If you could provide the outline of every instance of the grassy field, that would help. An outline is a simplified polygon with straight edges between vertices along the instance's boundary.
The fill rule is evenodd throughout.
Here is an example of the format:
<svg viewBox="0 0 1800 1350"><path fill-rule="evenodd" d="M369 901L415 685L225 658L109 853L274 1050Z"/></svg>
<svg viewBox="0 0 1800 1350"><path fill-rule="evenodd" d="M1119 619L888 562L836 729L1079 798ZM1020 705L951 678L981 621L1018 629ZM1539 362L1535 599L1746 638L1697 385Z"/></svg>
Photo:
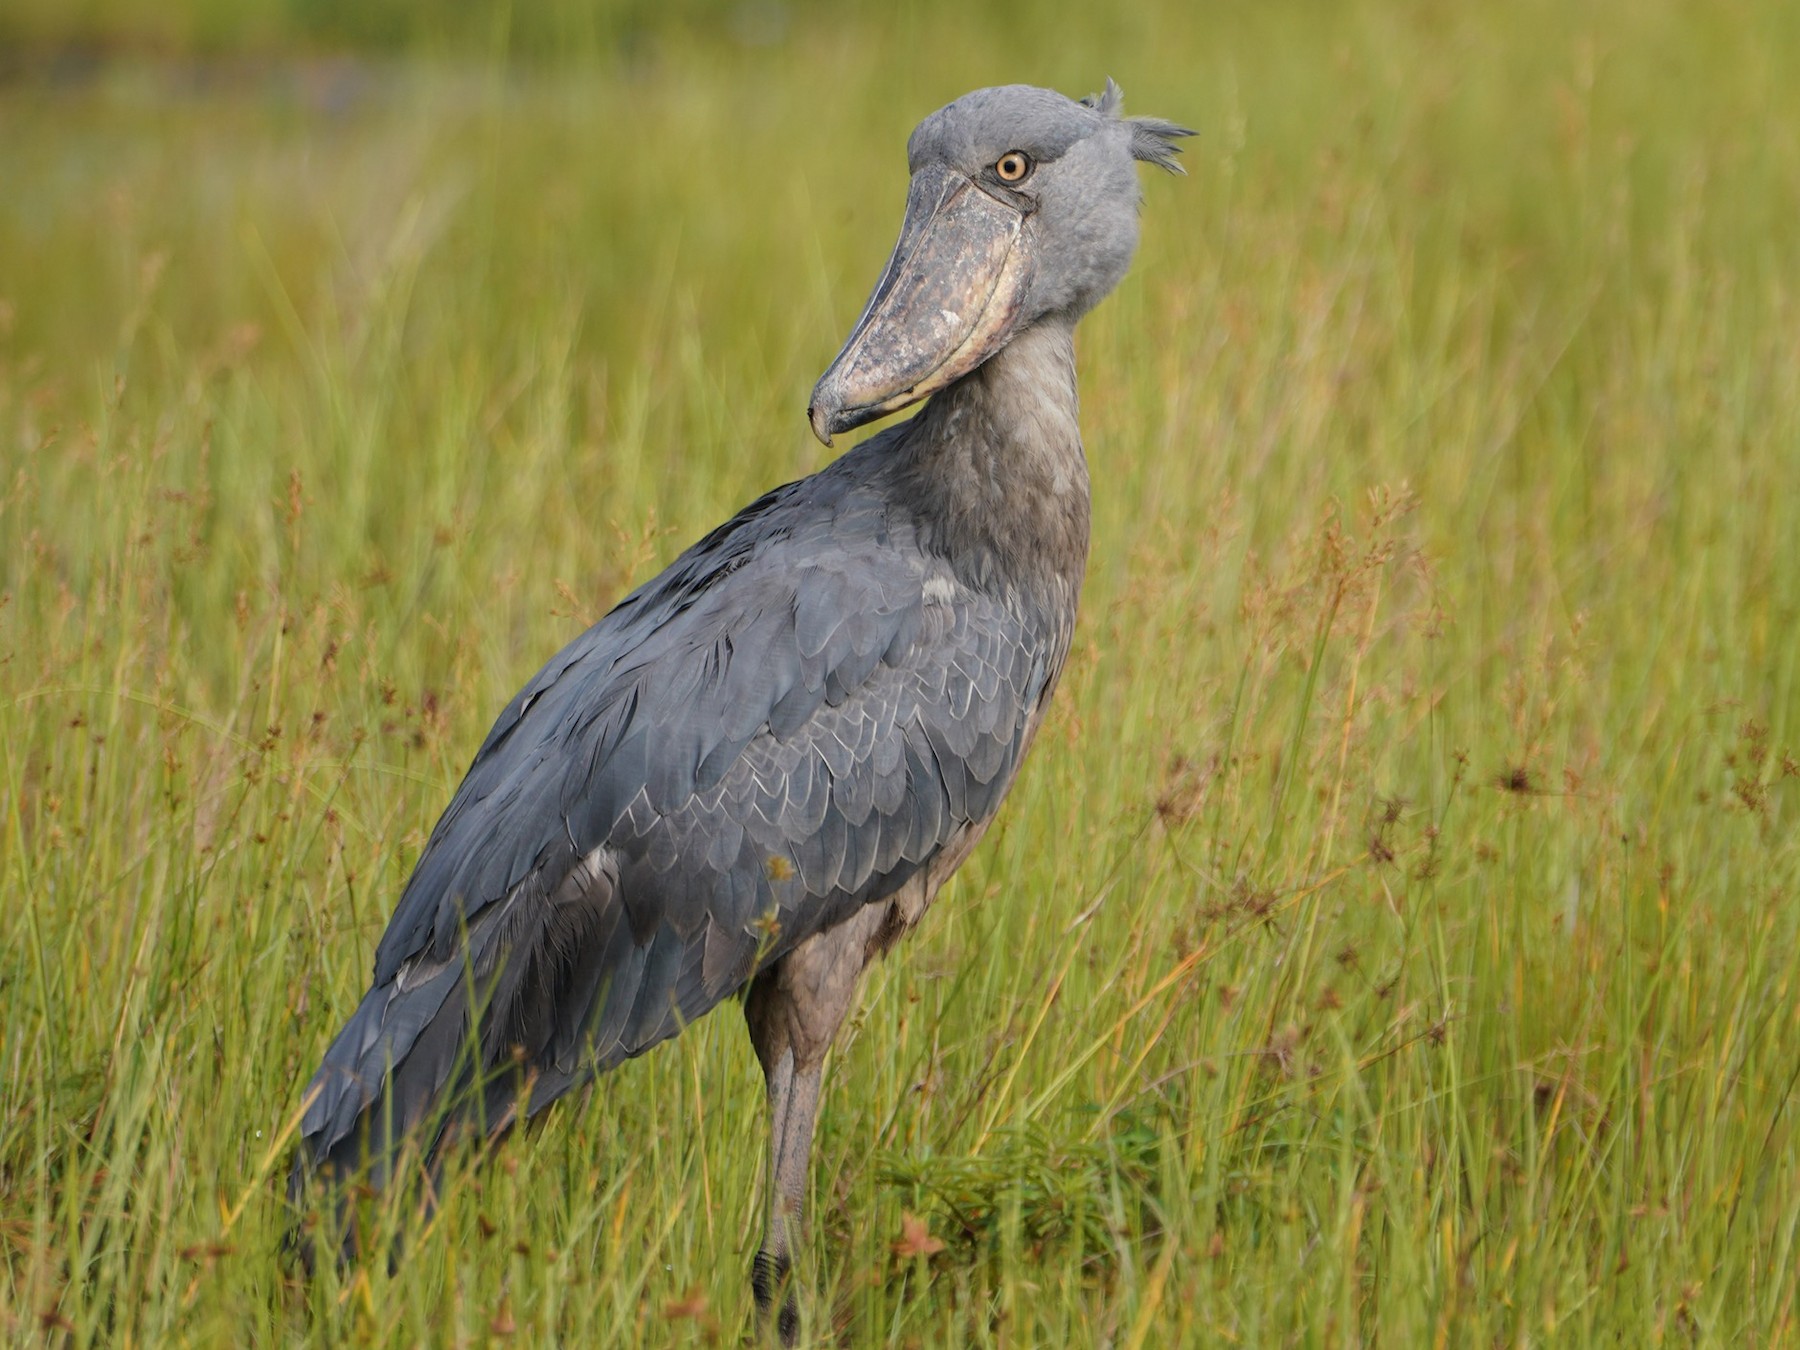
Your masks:
<svg viewBox="0 0 1800 1350"><path fill-rule="evenodd" d="M374 942L425 835L503 700L563 641L745 499L826 462L801 409L886 256L904 194L903 140L916 118L973 85L1027 79L1081 94L1115 75L1132 109L1196 125L1184 181L1148 175L1139 266L1082 331L1084 422L1097 502L1083 624L1053 720L999 824L912 940L873 974L834 1059L816 1154L811 1343L867 1345L1771 1345L1800 1343L1800 283L1800 10L1782 0L1227 5L907 4L864 19L821 4L609 8L538 28L333 5L31 4L0 30L0 625L0 1329L14 1344L734 1344L748 1340L763 1161L761 1078L732 1007L566 1104L483 1172L459 1175L406 1264L296 1281L278 1259L282 1176L303 1082L366 984Z"/></svg>

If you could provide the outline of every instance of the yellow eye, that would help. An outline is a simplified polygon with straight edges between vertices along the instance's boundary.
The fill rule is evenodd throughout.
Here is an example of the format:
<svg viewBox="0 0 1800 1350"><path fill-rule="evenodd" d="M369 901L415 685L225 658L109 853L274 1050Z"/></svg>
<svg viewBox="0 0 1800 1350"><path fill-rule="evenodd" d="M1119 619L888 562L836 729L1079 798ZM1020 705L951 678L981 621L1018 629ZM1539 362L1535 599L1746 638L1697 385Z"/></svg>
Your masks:
<svg viewBox="0 0 1800 1350"><path fill-rule="evenodd" d="M1002 182L1011 184L1020 182L1030 174L1032 165L1029 157L1022 151L1014 150L1006 153L996 163L993 169Z"/></svg>

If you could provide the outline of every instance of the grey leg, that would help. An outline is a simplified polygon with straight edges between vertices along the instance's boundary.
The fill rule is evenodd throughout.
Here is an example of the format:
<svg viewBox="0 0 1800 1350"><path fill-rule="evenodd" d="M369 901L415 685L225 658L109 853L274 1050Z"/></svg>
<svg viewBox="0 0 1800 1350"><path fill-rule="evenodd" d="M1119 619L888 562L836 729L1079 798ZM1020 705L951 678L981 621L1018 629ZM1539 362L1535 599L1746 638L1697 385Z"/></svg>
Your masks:
<svg viewBox="0 0 1800 1350"><path fill-rule="evenodd" d="M875 943L887 919L887 906L876 904L829 931L811 938L755 979L744 1007L751 1038L765 1073L771 1117L770 1162L767 1230L753 1267L753 1288L760 1311L767 1317L780 1297L776 1326L783 1345L793 1345L799 1334L799 1311L795 1293L788 1283L795 1252L804 1235L804 1204L825 1056L854 996L862 970L879 946Z"/></svg>
<svg viewBox="0 0 1800 1350"><path fill-rule="evenodd" d="M780 1295L776 1324L783 1345L792 1345L797 1339L799 1327L797 1299L788 1282L795 1251L804 1235L804 1196L808 1179L811 1144L822 1077L822 1062L797 1073L792 1049L785 1049L772 1069L766 1066L771 1123L770 1166L765 1239L753 1262L752 1283L759 1309L768 1317Z"/></svg>

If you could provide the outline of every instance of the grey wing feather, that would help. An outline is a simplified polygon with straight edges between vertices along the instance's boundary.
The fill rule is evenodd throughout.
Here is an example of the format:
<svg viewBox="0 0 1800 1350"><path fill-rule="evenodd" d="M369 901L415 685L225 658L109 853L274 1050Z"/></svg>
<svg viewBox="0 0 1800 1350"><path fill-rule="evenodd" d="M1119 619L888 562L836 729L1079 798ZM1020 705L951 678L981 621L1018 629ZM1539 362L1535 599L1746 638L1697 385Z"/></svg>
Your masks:
<svg viewBox="0 0 1800 1350"><path fill-rule="evenodd" d="M794 944L904 884L960 826L989 817L1012 778L1066 638L974 591L924 583L943 572L880 498L831 469L755 502L553 658L502 712L426 846L377 951L372 989L324 1058L302 1126L304 1165L347 1166L364 1152L385 1157L463 1084L489 1082L478 1095L483 1128L507 1121L526 1081L533 1110L583 1078L672 1035ZM356 1135L385 1094L395 1133L372 1144Z"/></svg>

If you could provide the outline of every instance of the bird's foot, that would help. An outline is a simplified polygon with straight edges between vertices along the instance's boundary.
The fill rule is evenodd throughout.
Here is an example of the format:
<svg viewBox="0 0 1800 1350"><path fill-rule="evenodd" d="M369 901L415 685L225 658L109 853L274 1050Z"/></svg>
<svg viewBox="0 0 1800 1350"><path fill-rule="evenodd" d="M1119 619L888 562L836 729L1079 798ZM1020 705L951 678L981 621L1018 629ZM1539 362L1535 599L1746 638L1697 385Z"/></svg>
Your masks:
<svg viewBox="0 0 1800 1350"><path fill-rule="evenodd" d="M774 1255L765 1250L757 1253L753 1261L752 1280L753 1293L760 1314L766 1319L779 1295L780 1306L773 1319L782 1346L791 1346L797 1343L799 1332L799 1316L796 1296L790 1280L791 1264L787 1257Z"/></svg>

